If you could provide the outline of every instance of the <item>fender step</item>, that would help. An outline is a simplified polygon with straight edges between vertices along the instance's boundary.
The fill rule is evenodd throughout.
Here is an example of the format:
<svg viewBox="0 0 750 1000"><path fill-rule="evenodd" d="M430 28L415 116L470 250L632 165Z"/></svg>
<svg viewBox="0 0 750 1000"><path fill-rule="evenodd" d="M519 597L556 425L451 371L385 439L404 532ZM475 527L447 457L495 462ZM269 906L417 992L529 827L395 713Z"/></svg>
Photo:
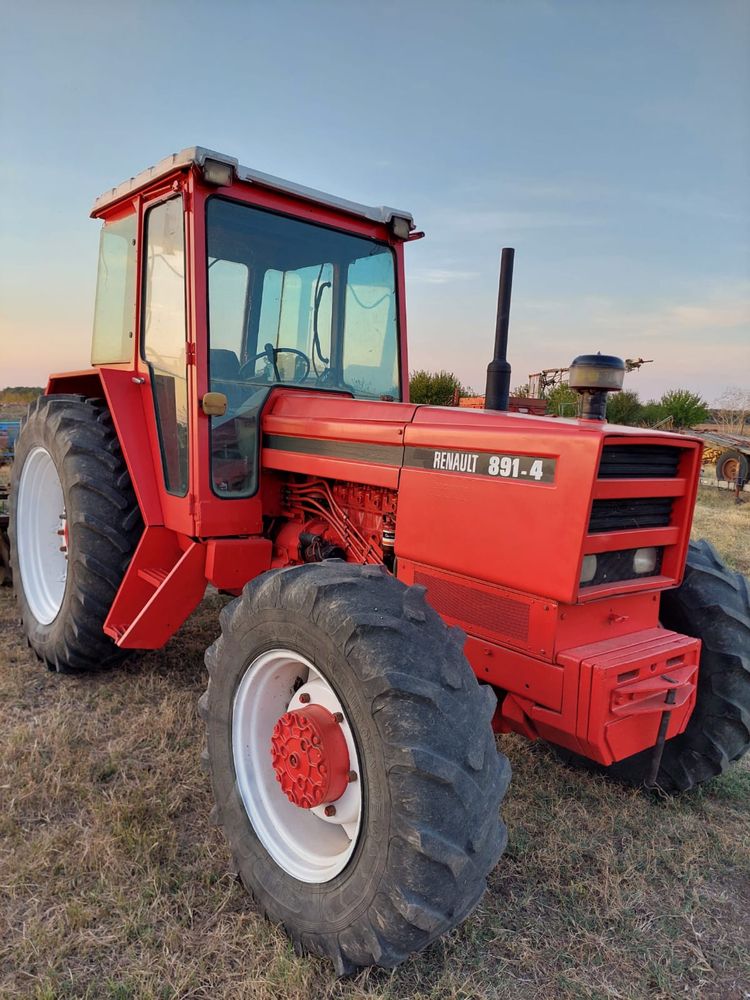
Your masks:
<svg viewBox="0 0 750 1000"><path fill-rule="evenodd" d="M103 628L120 648L156 649L162 646L181 625L202 599L206 586L204 545L161 526L147 526L119 589Z"/></svg>

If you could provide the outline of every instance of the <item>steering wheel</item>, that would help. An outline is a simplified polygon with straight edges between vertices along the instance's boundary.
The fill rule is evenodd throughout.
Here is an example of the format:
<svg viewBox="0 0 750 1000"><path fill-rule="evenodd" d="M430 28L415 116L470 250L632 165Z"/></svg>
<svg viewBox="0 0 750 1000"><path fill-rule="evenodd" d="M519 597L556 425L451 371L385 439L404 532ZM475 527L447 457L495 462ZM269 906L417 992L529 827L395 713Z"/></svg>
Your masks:
<svg viewBox="0 0 750 1000"><path fill-rule="evenodd" d="M301 358L305 366L305 371L299 380L303 381L308 377L311 367L310 359L300 350L285 347L277 348L267 342L263 351L243 364L238 371L238 379L245 379L255 374L255 366L260 359L264 358L273 370L277 382L283 382L277 364L277 356L282 353L289 353Z"/></svg>

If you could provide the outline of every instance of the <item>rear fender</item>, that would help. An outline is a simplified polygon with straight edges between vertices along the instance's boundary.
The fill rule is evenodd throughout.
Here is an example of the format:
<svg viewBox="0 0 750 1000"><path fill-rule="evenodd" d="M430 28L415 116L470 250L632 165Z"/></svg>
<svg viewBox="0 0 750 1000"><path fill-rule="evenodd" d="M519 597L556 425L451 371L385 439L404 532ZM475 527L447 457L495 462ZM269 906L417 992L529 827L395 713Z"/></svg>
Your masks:
<svg viewBox="0 0 750 1000"><path fill-rule="evenodd" d="M111 414L145 526L163 525L164 521L153 455L153 447L148 432L150 417L143 406L145 397L140 383L134 382L135 372L128 369L103 367L73 372L50 375L45 394L72 393L93 397L105 397Z"/></svg>

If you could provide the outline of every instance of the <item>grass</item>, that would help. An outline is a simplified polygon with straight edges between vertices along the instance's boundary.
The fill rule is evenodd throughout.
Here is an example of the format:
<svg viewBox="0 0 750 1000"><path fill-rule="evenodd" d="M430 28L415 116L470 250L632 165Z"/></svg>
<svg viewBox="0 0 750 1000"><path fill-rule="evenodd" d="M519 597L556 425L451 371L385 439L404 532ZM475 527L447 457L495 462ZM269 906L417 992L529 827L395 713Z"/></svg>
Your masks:
<svg viewBox="0 0 750 1000"><path fill-rule="evenodd" d="M750 493L743 491L741 504L735 504L734 495L731 491L716 488L702 487L699 492L693 523L693 538L706 537L713 543L732 568L750 577Z"/></svg>
<svg viewBox="0 0 750 1000"><path fill-rule="evenodd" d="M328 963L295 956L284 934L260 917L230 873L225 843L208 822L211 795L197 760L203 735L194 708L206 682L202 651L214 637L221 598L210 597L164 650L135 658L117 672L91 678L59 678L41 669L20 635L12 594L0 590L0 696L5 712L0 734L0 997L40 1000L175 1000L179 998L312 1000L522 998L709 998L745 1000L750 996L750 769L746 761L695 792L676 799L654 800L561 766L544 747L506 736L501 742L515 769L505 811L511 840L480 907L463 926L392 973L370 969L351 980L336 981ZM695 523L739 569L750 570L750 504L736 508L724 491L703 489Z"/></svg>

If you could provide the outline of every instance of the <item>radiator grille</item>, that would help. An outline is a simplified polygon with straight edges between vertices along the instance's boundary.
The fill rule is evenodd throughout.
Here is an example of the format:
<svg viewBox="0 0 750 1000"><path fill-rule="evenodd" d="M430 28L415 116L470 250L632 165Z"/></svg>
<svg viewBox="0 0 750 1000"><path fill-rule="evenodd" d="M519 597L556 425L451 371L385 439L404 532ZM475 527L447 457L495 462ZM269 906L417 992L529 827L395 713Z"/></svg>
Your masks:
<svg viewBox="0 0 750 1000"><path fill-rule="evenodd" d="M604 445L598 473L599 478L673 478L677 476L678 466L681 449L674 446L634 444Z"/></svg>
<svg viewBox="0 0 750 1000"><path fill-rule="evenodd" d="M470 626L474 626L488 632L523 642L528 641L530 608L528 604L506 596L489 594L458 582L447 580L417 571L414 582L427 588L427 598L434 609L439 613Z"/></svg>
<svg viewBox="0 0 750 1000"><path fill-rule="evenodd" d="M667 527L670 523L674 498L670 497L655 497L653 498L623 498L594 500L589 523L589 533L596 533L644 528Z"/></svg>

